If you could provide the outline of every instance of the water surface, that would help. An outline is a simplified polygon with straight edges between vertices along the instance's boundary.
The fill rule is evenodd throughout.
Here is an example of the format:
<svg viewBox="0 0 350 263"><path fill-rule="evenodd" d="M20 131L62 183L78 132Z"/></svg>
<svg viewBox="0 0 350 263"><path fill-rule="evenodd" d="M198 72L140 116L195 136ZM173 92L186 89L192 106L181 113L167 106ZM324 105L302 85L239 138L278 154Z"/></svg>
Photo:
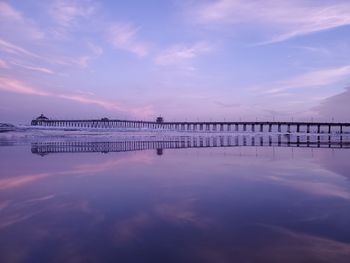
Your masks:
<svg viewBox="0 0 350 263"><path fill-rule="evenodd" d="M328 144L326 139L311 138L309 144L305 138L299 138L304 144L288 143L288 137L270 139L255 135L232 137L230 145L228 137L212 135L200 138L174 137L154 134L106 136L86 135L15 134L7 133L0 136L0 262L349 262L350 252L350 150L347 144L339 144L340 138L334 138L335 144Z"/></svg>

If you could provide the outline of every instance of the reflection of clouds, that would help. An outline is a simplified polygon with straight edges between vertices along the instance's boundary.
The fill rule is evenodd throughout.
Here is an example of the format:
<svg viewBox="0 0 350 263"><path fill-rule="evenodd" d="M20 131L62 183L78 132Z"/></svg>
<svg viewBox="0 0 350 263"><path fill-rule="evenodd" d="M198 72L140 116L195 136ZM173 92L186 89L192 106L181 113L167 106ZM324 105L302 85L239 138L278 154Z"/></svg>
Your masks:
<svg viewBox="0 0 350 263"><path fill-rule="evenodd" d="M175 223L196 223L197 221L197 216L194 211L188 208L180 206L181 205L174 203L176 204L163 204L157 205L155 209L158 214L163 218Z"/></svg>
<svg viewBox="0 0 350 263"><path fill-rule="evenodd" d="M266 160L251 162L249 167L241 158L235 166L233 160L224 161L219 155L215 164L215 156L210 156L210 160L181 155L181 159L163 158L166 162L153 167L144 167L153 163L154 157L146 152L145 155L126 155L125 159L109 159L104 162L77 164L70 170L66 168L46 175L86 175L90 176L125 165L129 180L120 177L118 188L111 187L95 188L81 190L77 188L65 195L60 191L54 194L45 192L33 198L33 192L21 188L14 194L26 199L17 203L12 200L0 202L1 235L7 235L0 240L9 240L8 249L0 248L0 261L4 262L5 254L17 247L22 247L25 252L19 261L23 260L46 241L54 241L56 246L49 257L64 262L75 260L82 262L81 254L88 261L102 253L119 253L116 248L127 248L121 254L125 257L146 243L151 246L160 244L159 251L163 252L162 242L174 242L171 252L181 254L180 258L190 262L289 262L302 261L307 258L316 262L325 258L329 261L340 262L349 256L349 246L340 242L295 232L280 228L260 225L251 230L244 224L254 222L266 213L271 213L273 222L285 223L281 219L285 212L272 211L267 203L266 211L262 212L249 202L249 197L243 195L242 207L234 200L230 200L216 211L215 202L206 202L232 196L227 194L232 190L221 187L227 183L235 191L245 184L257 185L276 184L279 188L290 187L311 194L337 197L350 200L346 188L331 181L334 174L319 170L319 166L306 161L294 163L285 160L266 165ZM26 185L44 179L46 174L38 174L27 182L20 177L10 184L0 183L6 189ZM236 221L233 215L235 211L243 214L236 217L246 216L254 211L254 218L247 216L247 222ZM18 230L24 230L22 243L17 243L18 234L7 234ZM308 220L318 219L313 209L309 214ZM305 214L297 214L290 218L294 222ZM286 210L293 206L288 199L285 204ZM67 184L59 184L60 190L66 191ZM270 223L270 219L264 219L258 222ZM108 182L96 177L94 181ZM268 190L263 191L257 194L265 195ZM173 240L173 233L180 235ZM15 191L9 191L5 193L11 195ZM144 169L145 173L139 173L140 169ZM147 164L135 167L138 163ZM323 182L313 181L322 178ZM184 239L177 244L179 237ZM121 189L123 193L114 194ZM138 176L133 176L134 169ZM247 160L253 159L248 155ZM102 245L96 243L104 241ZM219 194L214 197L210 194ZM160 174L165 176L153 176ZM99 248L90 249L95 246Z"/></svg>
<svg viewBox="0 0 350 263"><path fill-rule="evenodd" d="M186 225L201 229L207 228L211 220L204 216L199 214L194 207L194 200L190 199L186 199L184 200L180 200L176 202L170 202L168 203L164 202L153 205L150 209L139 212L125 219L119 221L114 224L112 232L113 234L113 238L117 245L142 239L144 232L153 229L156 233L157 226L157 222L161 222L176 227Z"/></svg>
<svg viewBox="0 0 350 263"><path fill-rule="evenodd" d="M0 179L0 190L4 190L13 188L18 187L24 186L26 185L50 176L52 174L48 173L40 173L36 174L20 176L16 176L8 178L2 179Z"/></svg>
<svg viewBox="0 0 350 263"><path fill-rule="evenodd" d="M210 262L221 262L225 263L236 262L338 262L336 263L348 262L350 255L350 245L334 240L323 238L317 236L294 232L284 228L264 225L257 225L253 226L245 226L235 237L243 242L234 243L230 243L230 239L223 239L229 242L216 244L215 240L208 245L204 245L195 247L195 251L196 259L203 263Z"/></svg>
<svg viewBox="0 0 350 263"><path fill-rule="evenodd" d="M53 195L48 195L37 198L30 199L26 201L27 203L38 202L49 200L55 197L57 195L51 194Z"/></svg>
<svg viewBox="0 0 350 263"><path fill-rule="evenodd" d="M0 246L0 262L23 262L32 261L32 253L40 249L44 251L47 247L50 251L49 259L45 260L35 259L36 262L97 262L98 260L91 260L95 255L93 250L85 250L82 243L81 229L93 234L95 233L99 234L99 227L104 219L104 214L92 207L88 201L71 198L67 200L57 199L51 196L43 196L38 198L27 201L15 203L0 214L0 226L1 234L0 242L6 245ZM38 257L43 256L40 251ZM54 248L50 245L54 242Z"/></svg>
<svg viewBox="0 0 350 263"><path fill-rule="evenodd" d="M62 171L57 171L46 173L40 173L28 175L17 176L13 176L9 178L0 179L0 190L5 190L14 188L18 187L22 187L35 182L52 176L63 175L90 175L110 170L115 168L119 166L126 165L132 163L142 163L151 164L153 161L153 157L143 154L136 154L129 156L124 156L124 158L120 158L115 160L110 160L100 163L90 164L86 164L78 165L68 170Z"/></svg>
<svg viewBox="0 0 350 263"><path fill-rule="evenodd" d="M110 170L120 165L128 164L133 163L138 163L152 164L153 160L153 157L149 155L141 154L137 154L131 156L127 158L122 158L115 160L111 160L101 163L89 164L85 164L74 167L74 171L61 172L65 174L67 173L70 174L72 173L75 174L88 174L97 173Z"/></svg>
<svg viewBox="0 0 350 263"><path fill-rule="evenodd" d="M21 212L16 213L10 214L7 216L2 216L0 222L0 229L2 229L13 225L14 224L25 221L26 220L38 214L40 212L34 212L23 215Z"/></svg>
<svg viewBox="0 0 350 263"><path fill-rule="evenodd" d="M6 208L10 205L11 201L9 200L3 200L5 201L0 201L0 211Z"/></svg>
<svg viewBox="0 0 350 263"><path fill-rule="evenodd" d="M305 180L291 179L275 176L267 176L266 178L285 186L289 187L311 194L323 196L329 196L336 197L348 200L350 200L350 193L347 188L328 182L307 181Z"/></svg>
<svg viewBox="0 0 350 263"><path fill-rule="evenodd" d="M47 195L37 198L33 198L22 202L6 201L0 204L0 211L3 211L0 215L0 229L5 228L12 225L16 223L22 222L38 214L44 210L41 206L34 206L39 202L43 202L51 199L55 197L55 195Z"/></svg>
<svg viewBox="0 0 350 263"><path fill-rule="evenodd" d="M72 201L62 202L58 204L49 201L54 198L57 194L48 194L43 196L29 199L22 201L9 201L0 203L0 211L3 211L0 215L0 229L10 226L16 223L22 222L32 217L45 209L45 212L52 211L79 211L84 213L95 214L90 207L87 201ZM14 188L23 187L28 185L53 176L80 175L92 175L113 169L119 166L127 165L131 163L138 163L140 162L148 164L152 163L152 156L148 156L144 154L135 154L114 160L110 160L100 163L78 165L69 170L50 172L52 173L41 173L19 176L15 176L8 178L0 179L0 190L11 190ZM96 220L99 221L103 219L103 215L96 213ZM36 205L40 202L41 206Z"/></svg>
<svg viewBox="0 0 350 263"><path fill-rule="evenodd" d="M210 222L210 220L197 213L194 207L193 200L181 200L183 201L172 203L163 203L156 205L154 209L157 217L162 218L164 220L174 224L188 224L197 227L203 228L207 226Z"/></svg>
<svg viewBox="0 0 350 263"><path fill-rule="evenodd" d="M331 152L320 149L320 151L314 151L314 159L304 158L293 160L289 159L275 160L271 163L263 160L254 160L258 162L252 164L253 166L248 169L245 163L234 175L236 179L247 181L251 184L260 183L272 183L298 190L308 194L329 197L335 197L347 200L350 200L350 194L348 181L343 180L338 174L344 175L348 173L349 162L347 161L349 152L346 150L338 150L336 156L332 156ZM244 170L256 172L247 172Z"/></svg>
<svg viewBox="0 0 350 263"><path fill-rule="evenodd" d="M131 241L138 239L146 227L147 227L154 223L150 215L144 212L140 212L130 218L122 220L118 222L113 226L113 230L112 230L114 242L118 243L119 244Z"/></svg>
<svg viewBox="0 0 350 263"><path fill-rule="evenodd" d="M328 153L324 152L321 154L317 156L317 161L319 165L332 172L340 175L348 179L350 178L350 167L349 156L350 154L348 150L341 150L339 151L334 151L333 150L332 155Z"/></svg>

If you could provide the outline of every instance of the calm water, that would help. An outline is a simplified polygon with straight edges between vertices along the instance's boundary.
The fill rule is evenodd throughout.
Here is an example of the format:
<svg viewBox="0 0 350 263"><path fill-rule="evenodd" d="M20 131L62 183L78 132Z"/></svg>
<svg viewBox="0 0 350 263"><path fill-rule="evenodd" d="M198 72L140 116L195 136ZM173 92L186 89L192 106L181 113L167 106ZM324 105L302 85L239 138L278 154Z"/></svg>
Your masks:
<svg viewBox="0 0 350 263"><path fill-rule="evenodd" d="M231 138L231 144L224 138L197 139L195 143L187 144L176 138L158 138L154 135L143 137L138 135L113 137L49 135L21 135L8 133L0 135L0 262L350 262L350 149L337 144L333 147L320 143L314 138L310 145L284 144L285 138L278 145L278 138L266 139L247 137ZM214 147L203 147L208 143Z"/></svg>

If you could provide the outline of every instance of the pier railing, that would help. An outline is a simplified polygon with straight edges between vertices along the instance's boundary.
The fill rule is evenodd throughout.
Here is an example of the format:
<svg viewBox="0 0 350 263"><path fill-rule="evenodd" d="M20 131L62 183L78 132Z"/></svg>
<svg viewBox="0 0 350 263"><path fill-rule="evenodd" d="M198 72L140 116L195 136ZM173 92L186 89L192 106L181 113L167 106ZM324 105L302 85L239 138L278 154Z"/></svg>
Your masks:
<svg viewBox="0 0 350 263"><path fill-rule="evenodd" d="M261 121L251 122L245 122L241 121L237 122L162 122L143 121L123 120L110 120L105 118L98 120L54 120L50 119L44 120L38 120L36 119L31 122L31 126L44 127L74 129L88 128L91 129L145 129L176 131L186 131L209 132L274 132L297 133L350 133L350 123L339 122L335 123L331 122L268 122Z"/></svg>

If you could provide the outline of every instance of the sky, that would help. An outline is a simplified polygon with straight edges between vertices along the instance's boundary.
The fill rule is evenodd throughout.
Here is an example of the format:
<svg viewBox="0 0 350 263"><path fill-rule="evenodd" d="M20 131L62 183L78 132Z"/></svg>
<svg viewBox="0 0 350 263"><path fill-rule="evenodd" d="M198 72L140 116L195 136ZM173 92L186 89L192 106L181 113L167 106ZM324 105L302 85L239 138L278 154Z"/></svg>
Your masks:
<svg viewBox="0 0 350 263"><path fill-rule="evenodd" d="M49 117L58 119L103 118L151 120L161 115L167 120L297 120L350 121L350 2L346 0L172 0L127 1L114 0L0 0L0 122L29 123L31 119L43 113Z"/></svg>

